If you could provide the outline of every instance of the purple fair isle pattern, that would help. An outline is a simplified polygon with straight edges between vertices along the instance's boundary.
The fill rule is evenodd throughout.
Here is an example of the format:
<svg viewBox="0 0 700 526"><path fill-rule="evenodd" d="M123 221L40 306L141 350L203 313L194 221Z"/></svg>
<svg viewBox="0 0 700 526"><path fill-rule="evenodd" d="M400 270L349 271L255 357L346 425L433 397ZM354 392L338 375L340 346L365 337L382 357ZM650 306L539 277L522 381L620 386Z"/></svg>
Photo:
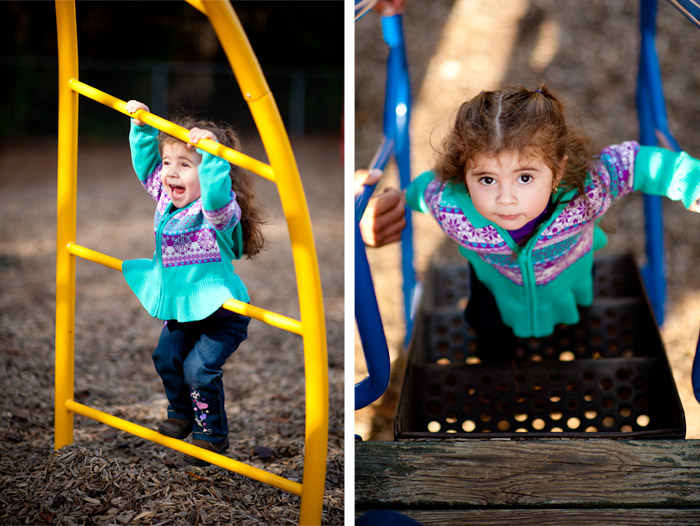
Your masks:
<svg viewBox="0 0 700 526"><path fill-rule="evenodd" d="M454 208L448 208L440 207L435 215L445 233L450 237L466 248L479 250L479 252L492 253L510 252L503 238L494 227L490 225L480 228L475 228L468 220L461 210Z"/></svg>
<svg viewBox="0 0 700 526"><path fill-rule="evenodd" d="M547 251L543 250L536 250L533 258L534 264L535 280L538 285L544 285L556 279L561 273L591 250L593 238L593 226L591 223L590 228L585 228L581 234L577 242L573 237L556 244L553 252L559 254L559 257L552 258L548 256ZM562 245L570 245L569 249Z"/></svg>
<svg viewBox="0 0 700 526"><path fill-rule="evenodd" d="M614 201L633 191L633 185L634 163L640 146L634 142L627 142L620 145L611 146L602 150L599 156L599 160L596 164L596 172L599 177L594 179L596 186L596 196L602 201L597 213L597 218L601 217Z"/></svg>
<svg viewBox="0 0 700 526"><path fill-rule="evenodd" d="M163 231L161 241L161 250L163 267L169 267L221 261L221 254L216 239L216 231L207 219L207 214L202 211L202 200L197 200L189 207L182 210L170 219Z"/></svg>
<svg viewBox="0 0 700 526"><path fill-rule="evenodd" d="M188 233L182 233L174 235L162 235L161 247L162 263L164 267L170 267L191 264L221 261L221 256L216 239L216 233L210 229L203 229Z"/></svg>
<svg viewBox="0 0 700 526"><path fill-rule="evenodd" d="M634 142L622 143L603 149L590 172L586 188L586 196L572 201L540 235L532 253L536 281L538 285L546 284L557 278L560 274L592 249L595 223L616 200L633 191L634 162L640 146ZM519 285L523 284L522 272L505 240L492 225L477 229L459 208L446 206L441 202L445 185L436 178L427 185L423 196L428 208L446 234L460 245L475 252L486 262L511 281Z"/></svg>
<svg viewBox="0 0 700 526"><path fill-rule="evenodd" d="M191 232L204 227L211 228L206 222L202 213L202 205L201 200L196 200L189 207L182 209L169 220L164 230L165 233L172 234L177 234L183 232Z"/></svg>
<svg viewBox="0 0 700 526"><path fill-rule="evenodd" d="M500 253L504 248L509 251L503 239L498 233L495 228L490 225L479 229L475 228L459 208L446 207L441 205L442 194L445 187L437 178L429 183L425 191L425 200L427 205L445 233L451 238L464 247L470 249L477 247L482 251Z"/></svg>
<svg viewBox="0 0 700 526"><path fill-rule="evenodd" d="M203 210L203 213L207 220L215 230L224 230L230 226L235 225L240 220L241 210L235 198L235 193L231 190L231 199L229 203L220 209L212 211L207 210Z"/></svg>
<svg viewBox="0 0 700 526"><path fill-rule="evenodd" d="M162 232L160 247L163 267L169 267L221 261L221 254L216 237L216 230L222 231L236 225L240 217L240 207L234 199L235 195L231 192L232 202L214 212L213 223L211 213L203 211L201 199L197 200L190 206L177 212L168 222ZM154 218L154 224L156 231L172 200L163 191Z"/></svg>
<svg viewBox="0 0 700 526"><path fill-rule="evenodd" d="M158 229L163 216L166 212L172 201L166 192L162 192L159 199L157 204L156 209L154 216L154 236Z"/></svg>
<svg viewBox="0 0 700 526"><path fill-rule="evenodd" d="M147 177L142 183L147 192L152 196L154 200L158 201L161 199L162 185L161 177L162 163L159 162L155 168Z"/></svg>
<svg viewBox="0 0 700 526"><path fill-rule="evenodd" d="M523 285L523 279L521 270L515 259L510 262L503 262L503 257L496 261L487 254L479 254L482 259L491 266L496 269L499 273L503 275L513 282L518 285Z"/></svg>

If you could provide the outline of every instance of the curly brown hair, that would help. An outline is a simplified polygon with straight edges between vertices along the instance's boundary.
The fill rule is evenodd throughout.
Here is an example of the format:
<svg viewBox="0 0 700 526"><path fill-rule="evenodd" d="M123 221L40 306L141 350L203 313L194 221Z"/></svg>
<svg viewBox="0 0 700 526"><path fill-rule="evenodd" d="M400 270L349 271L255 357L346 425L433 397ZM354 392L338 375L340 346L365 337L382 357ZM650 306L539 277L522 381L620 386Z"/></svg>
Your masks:
<svg viewBox="0 0 700 526"><path fill-rule="evenodd" d="M265 242L262 228L265 222L263 210L259 203L254 190L254 177L237 165L230 164L231 187L236 196L236 200L241 209L241 216L240 221L243 233L244 246L243 252L249 260L263 249ZM191 129L195 127L211 131L216 136L216 140L222 145L240 152L241 146L238 136L232 128L227 123L216 124L211 121L197 119L192 116L186 116L177 116L172 120L176 124L187 129ZM159 147L162 157L162 149L165 144L182 141L165 133L159 133Z"/></svg>
<svg viewBox="0 0 700 526"><path fill-rule="evenodd" d="M563 165L563 174L557 186L567 190L577 190L577 195L584 195L586 177L592 158L590 141L577 119L567 123L564 106L558 97L544 84L532 91L522 87L512 87L497 91L485 91L460 106L452 128L444 140L434 172L444 181L465 184L466 172L480 155L496 155L506 151L526 152L533 150L541 154L546 164L556 176Z"/></svg>

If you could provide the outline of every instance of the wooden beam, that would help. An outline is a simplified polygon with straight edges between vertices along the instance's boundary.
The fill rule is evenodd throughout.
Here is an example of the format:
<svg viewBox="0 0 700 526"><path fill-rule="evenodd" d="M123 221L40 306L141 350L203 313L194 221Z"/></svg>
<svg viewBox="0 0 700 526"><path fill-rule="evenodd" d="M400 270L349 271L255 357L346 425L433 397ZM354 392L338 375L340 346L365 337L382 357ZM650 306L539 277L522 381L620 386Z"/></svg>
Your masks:
<svg viewBox="0 0 700 526"><path fill-rule="evenodd" d="M357 509L385 508L399 510L407 508L440 509L455 509L476 507L623 508L641 507L660 508L684 507L700 509L700 440L653 440L623 441L591 439L587 440L513 440L402 442L365 442L356 444L355 459L355 489Z"/></svg>
<svg viewBox="0 0 700 526"><path fill-rule="evenodd" d="M522 526L531 525L542 526L583 525L600 526L658 526L670 524L677 526L697 526L700 522L700 510L683 508L669 509L630 508L624 509L532 509L502 509L498 510L482 509L456 510L401 510L402 514L415 520L423 526L496 526L513 525ZM363 516L364 512L360 511L356 515Z"/></svg>

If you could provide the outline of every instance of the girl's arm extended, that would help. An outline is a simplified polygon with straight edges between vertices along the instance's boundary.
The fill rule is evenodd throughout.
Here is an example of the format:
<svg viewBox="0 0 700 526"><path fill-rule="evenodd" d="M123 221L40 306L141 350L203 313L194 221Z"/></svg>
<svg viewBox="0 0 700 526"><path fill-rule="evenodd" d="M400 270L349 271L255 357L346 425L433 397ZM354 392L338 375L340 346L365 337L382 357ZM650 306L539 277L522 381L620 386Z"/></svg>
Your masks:
<svg viewBox="0 0 700 526"><path fill-rule="evenodd" d="M199 167L199 179L201 191L202 211L207 221L211 224L213 228L219 231L234 227L240 220L241 210L236 200L236 196L231 187L230 173L231 169L229 162L205 151L199 149L195 150L203 157ZM214 134L206 130L194 128L190 132L190 143L187 147L193 147L201 139L205 138L216 141Z"/></svg>
<svg viewBox="0 0 700 526"><path fill-rule="evenodd" d="M697 211L697 205L693 205L700 196L700 161L684 153L672 152L664 148L641 146L635 142L626 142L606 148L600 153L595 170L602 181L602 187L596 183L588 191L589 195L596 204L596 215L601 216L614 201L633 191L640 191L648 194L663 196L673 200L680 200L690 211Z"/></svg>
<svg viewBox="0 0 700 526"><path fill-rule="evenodd" d="M162 190L162 185L160 177L160 171L162 164L158 148L158 130L147 125L134 117L131 123L129 140L133 167L139 179L145 188L155 200L159 200ZM138 101L130 100L127 104L127 111L132 114L141 109L149 111L146 105Z"/></svg>

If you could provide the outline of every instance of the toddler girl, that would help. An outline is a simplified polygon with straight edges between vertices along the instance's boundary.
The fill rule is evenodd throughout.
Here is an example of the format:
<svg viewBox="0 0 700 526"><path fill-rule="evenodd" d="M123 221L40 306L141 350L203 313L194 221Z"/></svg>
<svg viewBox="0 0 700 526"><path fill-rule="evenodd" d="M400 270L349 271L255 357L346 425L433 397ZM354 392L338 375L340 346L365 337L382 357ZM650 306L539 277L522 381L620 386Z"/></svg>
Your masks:
<svg viewBox="0 0 700 526"><path fill-rule="evenodd" d="M522 87L482 93L462 105L445 140L435 170L420 175L408 187L405 198L409 207L432 215L448 236L458 243L460 253L470 262L472 290L465 317L476 330L479 348L494 357L499 350L512 350L515 337L542 337L552 333L556 324L576 324L579 320L578 306L589 306L593 299L593 253L607 244L605 235L596 223L616 200L635 190L679 200L689 209L700 212L700 161L685 154L628 142L606 148L593 157L586 134L566 121L564 107L555 94L543 86L533 92ZM396 228L404 222L396 210L404 206L397 191L381 193L367 209L361 225L365 242L377 247L396 238Z"/></svg>
<svg viewBox="0 0 700 526"><path fill-rule="evenodd" d="M189 129L189 143L182 142L147 125L133 117L130 134L130 142L133 166L140 181L157 203L154 222L156 248L153 258L125 261L122 267L125 279L150 315L166 321L152 359L162 380L169 403L167 419L159 425L158 432L181 440L193 432L193 444L218 453L228 448L228 429L224 401L222 365L246 337L249 318L223 308L222 304L230 298L248 302L249 298L246 287L234 270L231 260L254 256L262 247L261 215L254 199L251 176L221 158L195 148L199 140L206 138L235 149L241 148L232 129L218 127L211 123L184 119L176 124ZM132 100L127 103L127 110L131 115L140 110L150 111L145 104ZM206 463L188 456L188 462L201 465Z"/></svg>

